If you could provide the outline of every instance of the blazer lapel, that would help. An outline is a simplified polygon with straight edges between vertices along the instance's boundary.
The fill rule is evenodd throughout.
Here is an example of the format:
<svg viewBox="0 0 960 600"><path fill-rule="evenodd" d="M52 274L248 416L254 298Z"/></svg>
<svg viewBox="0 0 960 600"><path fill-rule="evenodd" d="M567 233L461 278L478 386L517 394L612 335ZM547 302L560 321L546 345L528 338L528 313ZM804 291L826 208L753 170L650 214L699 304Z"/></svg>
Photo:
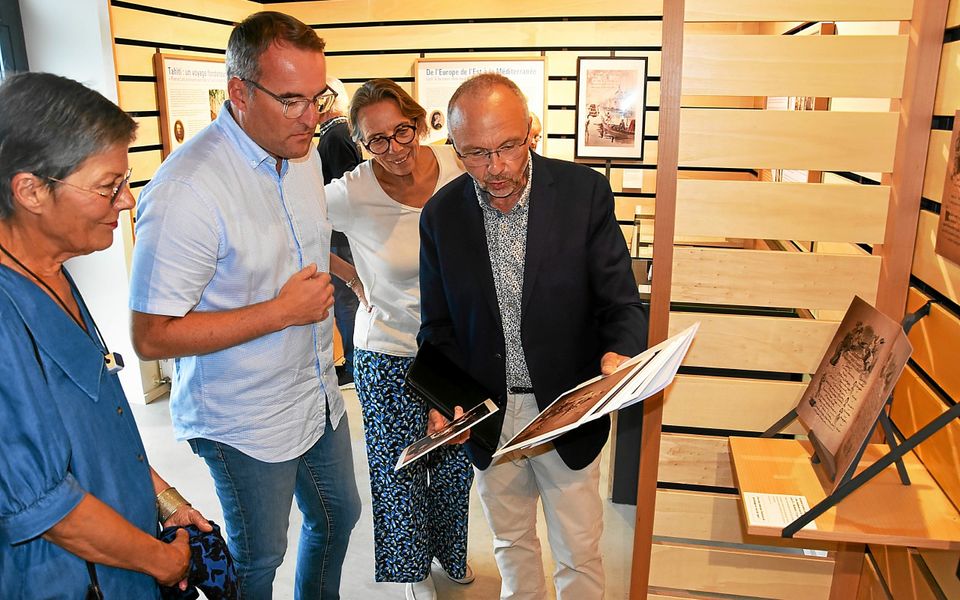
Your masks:
<svg viewBox="0 0 960 600"><path fill-rule="evenodd" d="M521 307L521 315L525 314L527 305L531 297L542 262L549 251L549 241L556 213L556 204L554 182L545 163L536 153L532 153L531 158L534 162L533 169L533 183L530 191L525 263Z"/></svg>
<svg viewBox="0 0 960 600"><path fill-rule="evenodd" d="M466 204L464 230L467 243L462 246L467 252L465 259L471 266L465 276L479 278L484 297L497 325L502 327L500 312L490 258L482 209L479 204L472 178L468 178L464 186L464 193L463 200Z"/></svg>

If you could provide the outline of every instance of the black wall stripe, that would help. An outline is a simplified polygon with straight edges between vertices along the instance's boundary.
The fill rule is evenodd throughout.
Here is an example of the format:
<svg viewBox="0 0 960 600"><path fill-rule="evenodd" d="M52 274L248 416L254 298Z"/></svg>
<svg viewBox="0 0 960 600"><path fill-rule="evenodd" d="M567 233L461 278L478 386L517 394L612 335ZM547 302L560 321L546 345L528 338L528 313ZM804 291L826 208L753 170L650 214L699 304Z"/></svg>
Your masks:
<svg viewBox="0 0 960 600"><path fill-rule="evenodd" d="M921 279L914 275L910 276L910 285L914 287L937 302L942 307L952 314L956 318L960 321L960 304L958 304Z"/></svg>
<svg viewBox="0 0 960 600"><path fill-rule="evenodd" d="M121 0L111 0L111 5L115 7L131 9L150 13L189 19L192 20L230 26L234 26L238 23L232 21L201 15L188 13L138 4L133 2L128 2Z"/></svg>
<svg viewBox="0 0 960 600"><path fill-rule="evenodd" d="M134 118L159 117L161 112L158 110L156 111L128 111L127 114Z"/></svg>
<svg viewBox="0 0 960 600"><path fill-rule="evenodd" d="M126 38L114 38L115 44L142 47L177 50L185 50L223 55L225 54L225 49L186 45L165 43L146 40L137 40Z"/></svg>
<svg viewBox="0 0 960 600"><path fill-rule="evenodd" d="M618 51L653 52L658 52L662 50L662 46L541 46L537 47L525 46L500 46L502 47L468 48L409 48L372 50L327 51L326 56L354 56L400 54L412 54L419 55L427 53L432 54L481 54L485 52L538 52L561 51L607 51L614 50Z"/></svg>
<svg viewBox="0 0 960 600"><path fill-rule="evenodd" d="M960 26L955 26L945 30L943 42L944 44L954 42L960 40Z"/></svg>
<svg viewBox="0 0 960 600"><path fill-rule="evenodd" d="M908 365L912 367L922 381L931 387L945 405L952 406L956 404L956 400L951 397L924 369L911 358L908 361Z"/></svg>
<svg viewBox="0 0 960 600"><path fill-rule="evenodd" d="M932 120L932 124L931 128L935 130L953 131L955 116L941 116L935 115Z"/></svg>
<svg viewBox="0 0 960 600"><path fill-rule="evenodd" d="M862 185L880 185L880 182L852 172L846 171L825 171L827 172Z"/></svg>
<svg viewBox="0 0 960 600"><path fill-rule="evenodd" d="M321 29L368 28L399 26L463 25L468 24L501 24L524 23L587 22L659 22L663 20L661 15L640 15L638 16L565 16L501 17L479 18L416 19L406 20L353 22L322 24L310 24L310 28Z"/></svg>
<svg viewBox="0 0 960 600"><path fill-rule="evenodd" d="M718 428L712 428L672 425L662 425L662 431L666 433L672 433L705 436L711 436L728 437L732 436L741 437L760 437L763 431L752 431ZM797 437L793 434L777 433L774 437L781 439L794 439ZM768 425L774 425L773 421Z"/></svg>
<svg viewBox="0 0 960 600"><path fill-rule="evenodd" d="M707 367L681 366L678 372L687 375L709 376L714 377L726 377L755 379L775 381L801 381L804 374L754 370Z"/></svg>
<svg viewBox="0 0 960 600"><path fill-rule="evenodd" d="M920 205L921 209L935 214L939 215L941 211L941 204L930 199L923 197L922 196Z"/></svg>
<svg viewBox="0 0 960 600"><path fill-rule="evenodd" d="M130 148L129 151L131 153L135 153L153 151L162 151L163 147L160 143L156 145L152 145L138 146Z"/></svg>
<svg viewBox="0 0 960 600"><path fill-rule="evenodd" d="M118 80L121 82L145 82L156 83L157 79L155 76L126 75L118 75Z"/></svg>
<svg viewBox="0 0 960 600"><path fill-rule="evenodd" d="M739 495L738 489L729 487L679 483L658 481L657 484L657 489L701 492L716 493L732 495Z"/></svg>

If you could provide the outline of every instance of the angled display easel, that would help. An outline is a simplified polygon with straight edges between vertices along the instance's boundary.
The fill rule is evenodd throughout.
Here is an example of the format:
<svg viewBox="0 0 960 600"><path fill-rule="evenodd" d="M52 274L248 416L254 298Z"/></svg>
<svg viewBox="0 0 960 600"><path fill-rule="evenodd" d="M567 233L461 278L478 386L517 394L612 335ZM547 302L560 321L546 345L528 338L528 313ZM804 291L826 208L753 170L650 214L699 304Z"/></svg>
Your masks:
<svg viewBox="0 0 960 600"><path fill-rule="evenodd" d="M769 439L798 417L794 408L758 438L729 438L735 473L741 494L757 493L805 497L811 508L782 529L769 526L747 526L747 533L833 541L909 546L936 549L960 549L960 514L911 450L960 416L958 403L898 444L886 410L882 411L860 447L855 459L834 489L831 479L832 469L815 467L828 455L812 435L809 441ZM930 302L903 319L904 332L929 313ZM870 444L869 440L878 424L884 428L888 448L881 444ZM857 494L841 504L849 496L859 490Z"/></svg>

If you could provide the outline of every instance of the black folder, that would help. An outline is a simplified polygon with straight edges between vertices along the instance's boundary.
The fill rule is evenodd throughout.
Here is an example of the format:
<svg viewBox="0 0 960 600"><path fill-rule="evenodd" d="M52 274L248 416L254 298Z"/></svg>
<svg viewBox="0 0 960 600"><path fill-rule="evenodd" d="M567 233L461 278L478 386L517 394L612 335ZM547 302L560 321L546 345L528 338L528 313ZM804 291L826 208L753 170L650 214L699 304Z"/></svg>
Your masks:
<svg viewBox="0 0 960 600"><path fill-rule="evenodd" d="M465 412L488 399L497 397L451 360L435 346L425 341L420 347L413 363L406 376L406 382L426 399L431 408L435 409L448 419L452 421L455 406L461 406ZM490 418L479 423L470 429L470 440L491 453L495 451L499 440L500 419Z"/></svg>

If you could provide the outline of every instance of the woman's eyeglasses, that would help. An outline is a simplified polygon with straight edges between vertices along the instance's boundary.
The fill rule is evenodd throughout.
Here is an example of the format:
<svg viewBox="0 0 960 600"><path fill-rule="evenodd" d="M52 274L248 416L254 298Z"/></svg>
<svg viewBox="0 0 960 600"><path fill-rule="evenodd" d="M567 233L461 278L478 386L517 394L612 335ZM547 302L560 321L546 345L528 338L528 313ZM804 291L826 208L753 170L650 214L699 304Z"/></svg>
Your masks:
<svg viewBox="0 0 960 600"><path fill-rule="evenodd" d="M395 128L393 135L388 136L380 135L375 136L363 143L364 147L373 154L378 155L383 154L389 151L391 145L391 141L394 140L401 145L406 145L412 142L416 136L416 126L409 124L404 124Z"/></svg>
<svg viewBox="0 0 960 600"><path fill-rule="evenodd" d="M54 177L44 176L45 179L83 191L90 192L109 199L109 204L113 205L116 201L124 187L128 185L132 174L132 168L129 168L119 183L112 190L109 194L98 190L78 186Z"/></svg>

